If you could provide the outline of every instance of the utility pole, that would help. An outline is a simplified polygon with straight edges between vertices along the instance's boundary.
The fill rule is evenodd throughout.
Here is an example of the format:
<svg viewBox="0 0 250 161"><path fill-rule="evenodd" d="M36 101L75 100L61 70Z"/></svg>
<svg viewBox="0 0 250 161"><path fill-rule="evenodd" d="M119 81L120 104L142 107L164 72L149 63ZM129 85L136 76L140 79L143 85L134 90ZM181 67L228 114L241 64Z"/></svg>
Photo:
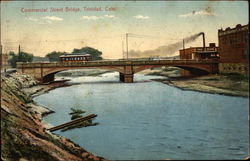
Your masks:
<svg viewBox="0 0 250 161"><path fill-rule="evenodd" d="M128 33L126 33L126 41L127 53L127 60L128 58Z"/></svg>
<svg viewBox="0 0 250 161"><path fill-rule="evenodd" d="M124 60L125 58L124 45L124 41L122 41L122 54Z"/></svg>
<svg viewBox="0 0 250 161"><path fill-rule="evenodd" d="M0 49L1 59L1 63L2 61L2 42L0 37ZM0 6L0 19L1 17L1 12L2 14L1 9L2 7ZM0 27L0 36L2 33L2 31ZM0 2L0 5L1 5L2 2Z"/></svg>

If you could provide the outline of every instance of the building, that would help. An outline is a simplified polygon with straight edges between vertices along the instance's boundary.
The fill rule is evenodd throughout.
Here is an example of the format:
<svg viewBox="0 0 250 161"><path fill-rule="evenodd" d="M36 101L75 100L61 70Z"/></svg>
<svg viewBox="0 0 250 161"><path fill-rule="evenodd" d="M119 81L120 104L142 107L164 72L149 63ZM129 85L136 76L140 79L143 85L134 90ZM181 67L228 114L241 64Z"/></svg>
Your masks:
<svg viewBox="0 0 250 161"><path fill-rule="evenodd" d="M224 30L219 28L218 32L219 46L220 60L219 69L220 73L236 73L247 74L248 76L249 64L249 25L245 25L243 26L239 24L234 28L229 27Z"/></svg>
<svg viewBox="0 0 250 161"><path fill-rule="evenodd" d="M180 59L190 59L194 60L209 59L219 59L219 55L218 48L215 43L211 43L210 42L209 47L192 47L185 49L179 50L180 54Z"/></svg>
<svg viewBox="0 0 250 161"><path fill-rule="evenodd" d="M71 61L77 62L90 61L92 60L92 56L90 54L80 53L74 53L76 54L72 53L74 54L65 54L60 56L60 61L63 62L73 62Z"/></svg>
<svg viewBox="0 0 250 161"><path fill-rule="evenodd" d="M9 62L8 64L9 55L7 54L1 54L0 58L1 60L0 59L1 63L1 71L6 71L7 69L8 67L9 69Z"/></svg>

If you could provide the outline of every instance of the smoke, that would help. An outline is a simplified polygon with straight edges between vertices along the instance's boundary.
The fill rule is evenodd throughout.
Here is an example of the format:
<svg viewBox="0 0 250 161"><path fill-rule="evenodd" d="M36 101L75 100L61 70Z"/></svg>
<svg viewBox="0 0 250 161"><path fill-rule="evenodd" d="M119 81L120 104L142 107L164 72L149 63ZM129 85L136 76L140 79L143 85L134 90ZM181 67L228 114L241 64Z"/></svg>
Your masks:
<svg viewBox="0 0 250 161"><path fill-rule="evenodd" d="M153 50L140 51L130 50L129 53L129 57L132 58L138 58L154 56L161 56L165 57L168 56L172 56L179 50L183 48L183 40L181 40L173 44L161 46ZM184 43L185 45L194 41L201 35L202 35L203 32L202 32L195 34L188 37L184 38Z"/></svg>

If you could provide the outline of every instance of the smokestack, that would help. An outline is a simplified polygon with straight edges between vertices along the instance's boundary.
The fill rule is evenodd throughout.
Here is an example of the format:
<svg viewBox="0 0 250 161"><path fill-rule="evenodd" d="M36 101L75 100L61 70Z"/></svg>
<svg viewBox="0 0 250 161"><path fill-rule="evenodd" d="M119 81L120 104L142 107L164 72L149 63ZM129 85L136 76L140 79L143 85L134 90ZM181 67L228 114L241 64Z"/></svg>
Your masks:
<svg viewBox="0 0 250 161"><path fill-rule="evenodd" d="M20 48L20 44L18 50L18 55L20 55L21 49Z"/></svg>
<svg viewBox="0 0 250 161"><path fill-rule="evenodd" d="M203 32L201 33L203 37L203 47L205 51L205 46L206 48L205 43L205 33Z"/></svg>
<svg viewBox="0 0 250 161"><path fill-rule="evenodd" d="M184 38L183 40L183 51L185 49Z"/></svg>
<svg viewBox="0 0 250 161"><path fill-rule="evenodd" d="M183 50L185 56L185 47L184 38L183 40Z"/></svg>

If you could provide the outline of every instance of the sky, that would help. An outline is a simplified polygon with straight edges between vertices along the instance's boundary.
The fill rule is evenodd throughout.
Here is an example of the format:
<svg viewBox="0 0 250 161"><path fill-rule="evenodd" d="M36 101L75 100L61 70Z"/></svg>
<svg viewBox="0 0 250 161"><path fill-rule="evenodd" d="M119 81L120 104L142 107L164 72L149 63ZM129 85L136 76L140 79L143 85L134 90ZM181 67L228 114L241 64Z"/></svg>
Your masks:
<svg viewBox="0 0 250 161"><path fill-rule="evenodd" d="M180 41L184 38L200 32L204 32L206 36L206 45L210 42L215 42L218 46L218 29L230 27L234 28L237 24L248 25L249 6L247 1L213 1L208 1L91 1L1 1L1 41L4 53L11 51L17 52L20 43L21 50L32 54L36 56L44 56L50 52L55 51L61 51L72 52L74 48L81 48L87 46L93 47L103 52L103 57L107 59L123 58L122 50L126 50L126 44L125 33L137 35L137 37L128 36L128 50L151 50L163 45L168 45ZM191 44L185 44L185 47L198 46L202 46L202 38L199 38Z"/></svg>

